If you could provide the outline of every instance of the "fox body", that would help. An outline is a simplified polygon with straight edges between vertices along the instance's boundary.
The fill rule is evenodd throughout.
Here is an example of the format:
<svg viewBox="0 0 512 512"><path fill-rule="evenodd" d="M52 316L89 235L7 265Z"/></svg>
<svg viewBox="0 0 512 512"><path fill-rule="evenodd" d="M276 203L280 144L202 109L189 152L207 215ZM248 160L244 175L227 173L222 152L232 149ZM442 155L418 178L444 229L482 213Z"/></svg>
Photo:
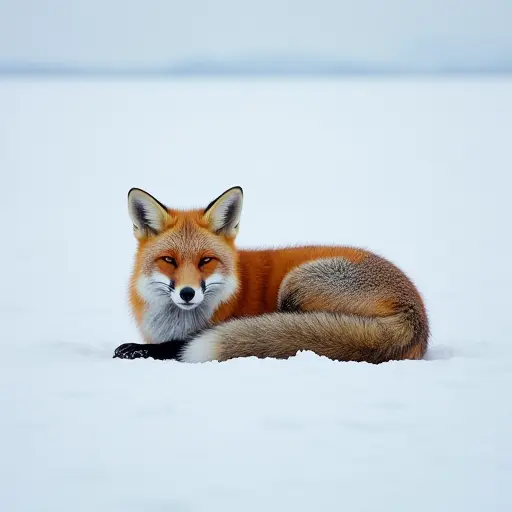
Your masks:
<svg viewBox="0 0 512 512"><path fill-rule="evenodd" d="M263 250L236 250L235 240L239 227L243 197L242 189L234 186L202 209L183 211L171 209L140 189L131 189L128 198L129 210L138 244L134 267L130 282L130 304L145 344L127 343L117 348L113 357L129 358L150 357L188 362L202 362L252 356L282 358L291 357L301 350L308 350L335 360L377 363L399 359L421 359L426 351L429 336L428 319L421 296L409 278L391 262L366 250L339 246L313 246Z"/></svg>

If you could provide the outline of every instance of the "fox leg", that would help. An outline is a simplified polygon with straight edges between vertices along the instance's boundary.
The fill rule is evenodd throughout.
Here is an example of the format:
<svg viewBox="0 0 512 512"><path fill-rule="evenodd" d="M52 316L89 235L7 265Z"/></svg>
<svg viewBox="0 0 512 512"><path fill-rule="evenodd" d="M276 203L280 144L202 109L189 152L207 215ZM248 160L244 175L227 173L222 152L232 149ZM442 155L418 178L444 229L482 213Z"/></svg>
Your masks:
<svg viewBox="0 0 512 512"><path fill-rule="evenodd" d="M149 344L127 343L121 345L115 349L113 358L129 359L144 358L151 358L159 360L176 359L177 356L187 343L185 340L175 340L157 344Z"/></svg>
<svg viewBox="0 0 512 512"><path fill-rule="evenodd" d="M396 314L418 302L418 297L412 284L402 272L389 262L370 253L363 261L355 263L343 257L326 258L304 263L287 274L283 280L278 293L278 310L285 312L312 312L319 311L371 317L385 317Z"/></svg>

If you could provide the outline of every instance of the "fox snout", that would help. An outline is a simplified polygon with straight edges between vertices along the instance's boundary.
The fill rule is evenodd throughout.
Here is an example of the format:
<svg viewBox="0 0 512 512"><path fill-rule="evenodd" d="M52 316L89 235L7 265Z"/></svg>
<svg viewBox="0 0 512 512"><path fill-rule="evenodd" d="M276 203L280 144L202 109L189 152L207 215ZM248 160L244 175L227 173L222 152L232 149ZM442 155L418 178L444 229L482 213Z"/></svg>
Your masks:
<svg viewBox="0 0 512 512"><path fill-rule="evenodd" d="M193 288L189 287L184 287L180 292L180 296L183 300L184 302L188 303L193 299L195 295L195 291Z"/></svg>
<svg viewBox="0 0 512 512"><path fill-rule="evenodd" d="M173 302L179 307L183 309L188 310L193 309L203 302L204 298L204 282L202 281L199 287L195 288L189 285L187 285L180 287L176 287L171 295Z"/></svg>

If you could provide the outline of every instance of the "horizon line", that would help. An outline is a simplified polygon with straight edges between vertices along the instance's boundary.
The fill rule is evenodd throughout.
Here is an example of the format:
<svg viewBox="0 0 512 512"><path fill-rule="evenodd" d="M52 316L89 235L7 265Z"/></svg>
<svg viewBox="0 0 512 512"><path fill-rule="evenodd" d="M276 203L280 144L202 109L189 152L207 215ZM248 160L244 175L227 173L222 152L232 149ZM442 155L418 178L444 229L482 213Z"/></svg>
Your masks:
<svg viewBox="0 0 512 512"><path fill-rule="evenodd" d="M412 68L405 66L374 66L320 65L277 66L225 65L194 65L163 67L122 66L117 67L52 65L0 65L0 76L75 76L108 77L190 77L213 76L353 76L415 76L430 75L434 76L443 75L505 75L512 74L512 68L507 66L431 66L419 68Z"/></svg>

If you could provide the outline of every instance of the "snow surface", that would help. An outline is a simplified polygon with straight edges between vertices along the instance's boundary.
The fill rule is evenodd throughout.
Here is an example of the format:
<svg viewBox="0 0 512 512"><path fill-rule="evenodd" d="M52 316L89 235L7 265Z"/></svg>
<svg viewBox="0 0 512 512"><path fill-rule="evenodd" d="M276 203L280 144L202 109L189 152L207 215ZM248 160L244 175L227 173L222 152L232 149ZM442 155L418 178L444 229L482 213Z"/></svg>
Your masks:
<svg viewBox="0 0 512 512"><path fill-rule="evenodd" d="M512 348L510 342L510 172L512 168L512 79L478 79L471 80L283 81L0 82L0 166L2 189L0 212L3 221L0 362L0 509L4 511L258 511L262 510L449 511L511 511ZM340 243L365 246L392 259L414 279L424 296L431 318L432 344L424 361L381 364L337 363L305 352L288 361L244 359L195 366L169 362L112 360L112 351L118 344L139 339L127 307L127 282L135 245L125 204L129 187L143 187L171 206L205 205L225 189L236 184L244 186L245 198L239 246L297 243Z"/></svg>

